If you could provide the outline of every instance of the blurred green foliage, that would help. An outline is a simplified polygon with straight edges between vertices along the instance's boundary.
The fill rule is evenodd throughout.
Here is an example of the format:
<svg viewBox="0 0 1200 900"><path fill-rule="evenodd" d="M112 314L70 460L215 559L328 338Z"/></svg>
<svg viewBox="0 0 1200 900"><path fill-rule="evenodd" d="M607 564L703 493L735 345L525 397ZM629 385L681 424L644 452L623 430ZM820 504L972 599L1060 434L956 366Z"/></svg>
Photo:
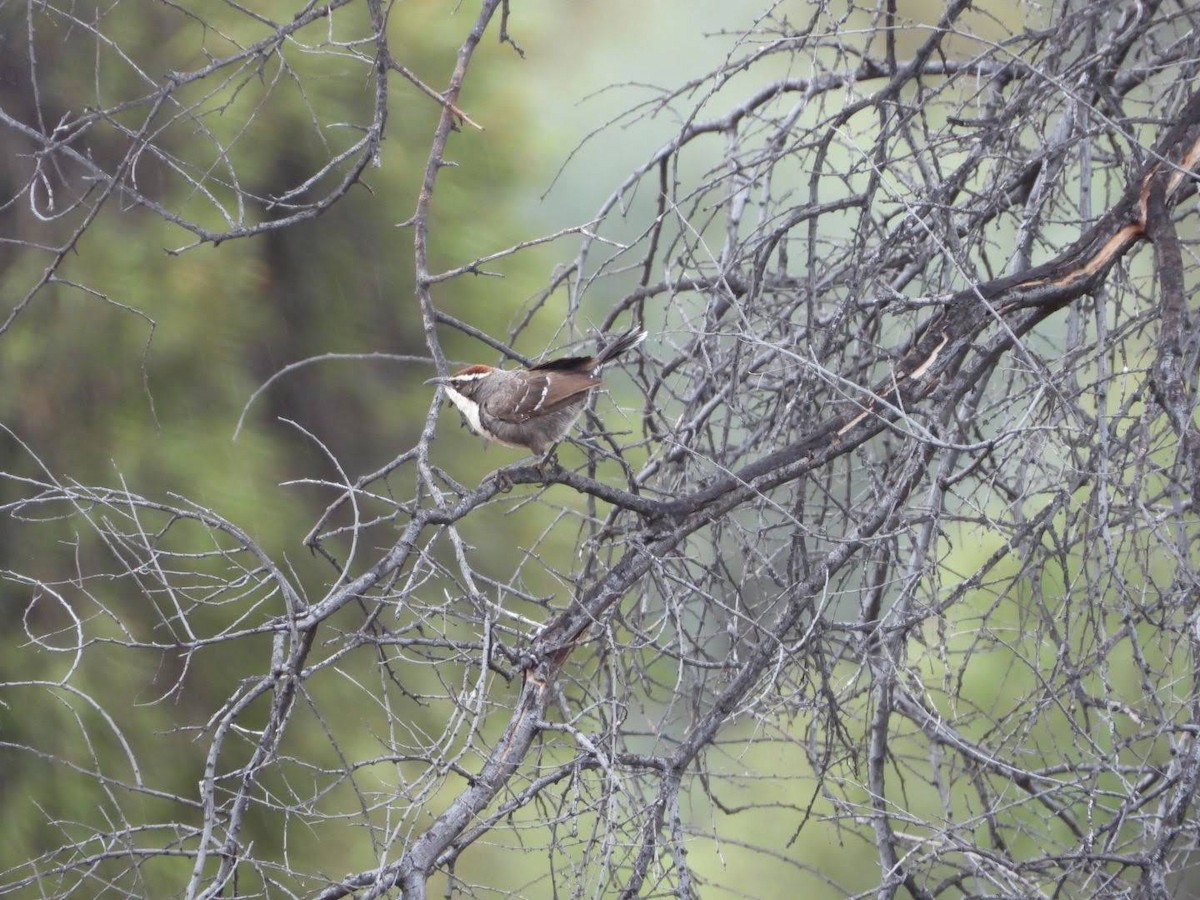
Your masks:
<svg viewBox="0 0 1200 900"><path fill-rule="evenodd" d="M169 253L193 241L183 229L112 196L57 273L62 282L43 287L4 337L0 357L0 469L33 477L122 486L150 498L186 497L246 529L264 549L317 591L334 574L299 545L332 492L281 483L298 478L339 479L324 451L287 419L319 439L351 476L376 469L413 441L430 403L429 367L385 361L331 361L282 378L256 402L236 443L233 427L255 387L288 363L324 352L425 354L413 289L411 230L396 226L412 215L438 107L399 77L392 79L391 116L379 163L345 199L315 220L255 237ZM0 582L0 611L9 650L0 656L0 680L38 683L6 691L1 709L0 872L78 838L84 853L101 849L83 836L121 820L199 822L197 810L170 809L171 801L104 786L93 771L193 798L206 744L197 731L269 654L269 639L245 639L183 656L170 651L172 614L152 607L87 527L86 509L67 519L60 507L42 524L0 519L0 568L57 583L68 600L61 604L19 579ZM235 171L240 189L263 198L288 190L353 141L374 100L363 65L323 43L362 33L366 4L354 4L254 70L246 67L189 85L178 96L197 105L187 117L170 108L154 120L180 171L204 183L208 196L155 159L138 160L136 186L167 208L216 229L228 225L220 208L237 215L226 179ZM73 5L74 23L51 7L0 6L0 107L19 120L54 122L71 112L134 101L74 148L96 160L118 160L127 144L117 130L142 128L150 82L200 68L269 32L233 4L202 3ZM434 265L455 263L522 238L528 227L517 214L521 139L529 114L504 80L519 58L493 43L480 51L491 75L473 84L463 103L488 126L453 137L450 150L461 166L444 172L435 212ZM30 213L31 146L6 130L0 138L0 188L13 202L0 209L2 232L25 242L0 245L0 292L9 308L35 284L52 253L81 224L87 206L48 222ZM373 744L386 729L386 717L354 683L375 661L367 652L345 663L346 678L321 680L311 701L325 721L299 715L282 748L297 760L337 762L325 729L337 730L343 745ZM486 279L459 280L440 300L481 329L502 335L517 303L535 289L535 269L521 261L506 264L503 292ZM393 25L404 64L436 83L447 74L465 21L430 5ZM289 830L286 849L278 822L252 819L243 840L277 853L324 854L331 877L375 861L370 843L334 828ZM74 643L68 601L92 642L67 688L46 686L64 675L75 656L24 643L22 628L68 647ZM147 896L168 896L185 883L190 859L148 865L139 877ZM414 727L437 730L442 710L413 702L404 710ZM57 210L88 183L75 172L52 184ZM300 766L295 791L339 790ZM292 3L255 4L255 13L285 21L297 12ZM460 477L475 478L504 460L483 457L461 467ZM403 675L418 694L438 677L428 668ZM103 642L106 637L160 644L138 652ZM506 525L515 534L537 534L537 515ZM473 342L448 337L448 353L478 354ZM169 844L173 838L135 832L129 842ZM395 774L380 767L380 792L394 790ZM233 619L246 611L233 606L203 615ZM198 527L178 540L181 547L203 539ZM240 750L230 746L221 765L233 765ZM455 434L452 451L468 445Z"/></svg>

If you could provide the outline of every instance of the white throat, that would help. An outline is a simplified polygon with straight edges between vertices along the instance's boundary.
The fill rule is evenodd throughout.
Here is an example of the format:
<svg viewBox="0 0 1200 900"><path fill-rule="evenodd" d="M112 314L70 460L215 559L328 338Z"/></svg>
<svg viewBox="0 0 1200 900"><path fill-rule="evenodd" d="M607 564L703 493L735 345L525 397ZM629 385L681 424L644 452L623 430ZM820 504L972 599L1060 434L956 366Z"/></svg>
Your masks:
<svg viewBox="0 0 1200 900"><path fill-rule="evenodd" d="M447 385L446 392L449 399L459 410L467 421L472 430L477 434L487 437L480 423L478 403L465 397L451 386Z"/></svg>

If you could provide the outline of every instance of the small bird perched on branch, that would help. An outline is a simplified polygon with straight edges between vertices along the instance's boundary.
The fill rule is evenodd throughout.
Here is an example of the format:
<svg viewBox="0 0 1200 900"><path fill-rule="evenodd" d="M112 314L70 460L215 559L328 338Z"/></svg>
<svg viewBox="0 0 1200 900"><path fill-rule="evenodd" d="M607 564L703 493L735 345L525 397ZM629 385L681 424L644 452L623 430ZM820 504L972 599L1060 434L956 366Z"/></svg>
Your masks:
<svg viewBox="0 0 1200 900"><path fill-rule="evenodd" d="M581 414L591 391L601 384L600 371L605 364L640 344L648 336L645 331L634 328L605 342L595 356L554 359L528 368L504 370L480 364L470 366L448 376L440 376L425 382L444 386L448 397L459 410L473 431L487 439L512 447L525 448L548 459L554 448L567 434Z"/></svg>

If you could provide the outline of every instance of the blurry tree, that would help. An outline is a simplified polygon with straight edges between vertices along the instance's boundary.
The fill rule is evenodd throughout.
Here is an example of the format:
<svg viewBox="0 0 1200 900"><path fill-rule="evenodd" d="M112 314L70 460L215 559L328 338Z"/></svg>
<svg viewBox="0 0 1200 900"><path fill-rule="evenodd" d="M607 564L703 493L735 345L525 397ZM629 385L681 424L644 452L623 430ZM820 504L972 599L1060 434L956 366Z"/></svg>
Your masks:
<svg viewBox="0 0 1200 900"><path fill-rule="evenodd" d="M536 896L676 896L1169 897L1193 893L1200 767L1200 442L1196 414L1200 317L1186 302L1197 281L1195 190L1200 161L1200 10L1181 2L774 4L748 25L718 69L640 104L612 126L671 120L674 134L619 184L589 223L486 250L452 241L468 165L447 169L470 144L501 145L460 98L502 58L476 58L485 34L520 54L506 2L481 0L449 74L422 80L396 49L404 6L346 0L271 17L240 6L23 6L25 31L5 31L6 98L4 199L6 284L25 277L0 335L45 366L70 365L16 340L42 306L38 336L72 328L54 287L120 302L69 275L111 206L160 218L187 238L172 248L183 262L215 244L309 227L321 246L329 223L386 154L396 84L408 84L437 114L412 212L414 298L429 358L444 371L443 343L464 335L502 359L577 339L598 307L603 329L641 321L653 337L611 382L617 404L601 398L565 468L515 463L479 481L481 448L429 405L404 450L383 466L361 460L336 410L300 435L322 455L306 483L325 492L311 528L278 509L323 567L271 546L197 497L60 471L28 427L8 432L4 530L8 595L21 598L0 709L3 754L55 776L17 812L8 767L0 777L6 811L37 823L0 887L41 896ZM448 310L443 293L571 240L574 254L498 338L484 302ZM37 62L55 36L92 45L88 108L49 109L61 71ZM275 116L282 90L301 96L305 116L266 185L242 147ZM174 406L208 389L204 370L172 388ZM155 67L125 49L140 31L156 36ZM203 25L199 50L164 24L182 18ZM153 691L132 675L146 658L159 670Z"/></svg>

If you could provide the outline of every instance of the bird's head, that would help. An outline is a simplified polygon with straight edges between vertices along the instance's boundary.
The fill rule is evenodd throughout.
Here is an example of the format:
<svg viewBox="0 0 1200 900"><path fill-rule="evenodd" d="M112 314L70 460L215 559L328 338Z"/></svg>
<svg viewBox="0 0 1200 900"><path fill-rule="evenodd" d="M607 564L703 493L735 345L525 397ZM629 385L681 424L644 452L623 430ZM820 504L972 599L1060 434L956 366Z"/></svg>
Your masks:
<svg viewBox="0 0 1200 900"><path fill-rule="evenodd" d="M427 380L426 384L442 385L451 391L467 398L471 398L485 380L497 370L490 366L479 364L467 367L447 376L440 376Z"/></svg>

